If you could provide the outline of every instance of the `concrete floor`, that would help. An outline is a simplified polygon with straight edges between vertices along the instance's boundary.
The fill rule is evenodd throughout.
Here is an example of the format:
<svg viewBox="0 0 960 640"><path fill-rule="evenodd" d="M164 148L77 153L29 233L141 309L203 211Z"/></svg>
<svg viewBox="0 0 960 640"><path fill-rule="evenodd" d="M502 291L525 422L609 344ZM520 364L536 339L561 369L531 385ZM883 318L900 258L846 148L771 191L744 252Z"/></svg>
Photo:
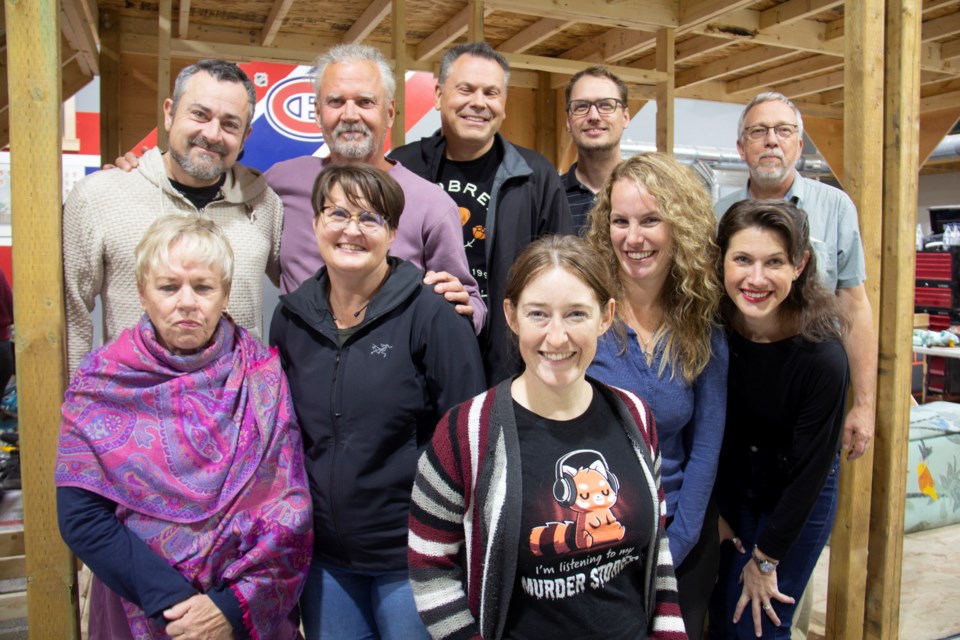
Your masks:
<svg viewBox="0 0 960 640"><path fill-rule="evenodd" d="M960 524L909 534L904 538L899 635L900 640L938 640L960 636ZM824 633L829 555L829 547L821 557L814 574L815 593L808 640L823 640Z"/></svg>

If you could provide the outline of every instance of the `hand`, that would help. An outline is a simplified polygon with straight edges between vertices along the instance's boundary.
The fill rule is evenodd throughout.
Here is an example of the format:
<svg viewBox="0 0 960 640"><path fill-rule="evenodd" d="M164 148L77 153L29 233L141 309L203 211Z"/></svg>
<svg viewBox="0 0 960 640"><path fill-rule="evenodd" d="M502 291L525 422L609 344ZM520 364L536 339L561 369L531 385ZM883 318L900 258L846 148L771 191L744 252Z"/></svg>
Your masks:
<svg viewBox="0 0 960 640"><path fill-rule="evenodd" d="M779 592L776 569L769 575L762 574L753 559L749 559L740 576L743 587L741 595L736 606L733 618L733 624L738 623L747 604L751 604L756 637L762 637L761 612L765 612L775 626L780 627L780 620L770 602L773 598L787 604L795 604L795 599Z"/></svg>
<svg viewBox="0 0 960 640"><path fill-rule="evenodd" d="M473 309L469 302L469 295L458 278L444 271L440 272L428 271L425 275L423 282L427 285L435 285L434 288L435 293L442 294L447 301L454 304L456 312L469 318L473 316Z"/></svg>
<svg viewBox="0 0 960 640"><path fill-rule="evenodd" d="M179 640L232 640L234 636L232 627L221 611L207 595L197 594L183 601L164 611L164 617L172 622L166 626L166 633L172 638Z"/></svg>
<svg viewBox="0 0 960 640"><path fill-rule="evenodd" d="M104 164L102 168L105 170L115 168L119 168L125 172L129 172L139 166L139 156L132 151L129 151L121 157L119 157L115 160L115 164ZM145 145L140 148L140 155L142 155L151 149Z"/></svg>
<svg viewBox="0 0 960 640"><path fill-rule="evenodd" d="M854 460L862 456L868 448L873 436L875 427L875 412L872 407L855 404L845 418L842 444L843 450L848 452L847 459Z"/></svg>
<svg viewBox="0 0 960 640"><path fill-rule="evenodd" d="M721 516L718 522L720 541L721 545L724 541L728 540L732 542L739 553L743 554L746 552L742 542L732 529L727 521Z"/></svg>

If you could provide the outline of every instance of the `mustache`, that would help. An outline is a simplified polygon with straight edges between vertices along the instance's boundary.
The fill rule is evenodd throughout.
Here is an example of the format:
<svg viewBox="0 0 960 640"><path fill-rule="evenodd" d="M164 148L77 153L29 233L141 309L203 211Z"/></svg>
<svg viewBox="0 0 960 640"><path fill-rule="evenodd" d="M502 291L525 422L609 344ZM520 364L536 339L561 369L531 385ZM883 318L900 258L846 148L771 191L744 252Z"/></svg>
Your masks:
<svg viewBox="0 0 960 640"><path fill-rule="evenodd" d="M781 149L775 148L764 152L761 156L761 159L765 158L774 157L784 161L784 155Z"/></svg>
<svg viewBox="0 0 960 640"><path fill-rule="evenodd" d="M226 155L228 151L225 145L211 142L203 137L201 133L187 140L191 146L195 146L224 155Z"/></svg>
<svg viewBox="0 0 960 640"><path fill-rule="evenodd" d="M356 123L342 123L337 125L333 131L334 137L344 133L361 133L367 135L371 135L371 131L370 128L361 122Z"/></svg>

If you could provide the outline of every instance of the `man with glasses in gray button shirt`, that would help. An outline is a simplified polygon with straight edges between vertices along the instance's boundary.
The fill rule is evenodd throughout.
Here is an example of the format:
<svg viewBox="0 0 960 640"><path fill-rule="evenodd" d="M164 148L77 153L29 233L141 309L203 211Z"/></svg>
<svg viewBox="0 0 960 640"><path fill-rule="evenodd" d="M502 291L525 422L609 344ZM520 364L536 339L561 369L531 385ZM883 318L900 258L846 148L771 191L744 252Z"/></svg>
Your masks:
<svg viewBox="0 0 960 640"><path fill-rule="evenodd" d="M807 213L810 224L810 239L816 253L818 274L825 285L836 292L844 312L850 320L851 328L843 338L852 373L853 406L844 420L843 448L850 460L862 457L874 434L877 361L877 340L873 326L872 308L866 294L864 257L855 206L848 196L839 189L801 176L795 167L803 149L803 123L799 109L786 97L774 91L758 95L748 104L740 117L737 149L748 166L750 178L745 188L720 199L713 208L719 219L733 203L746 199L790 200Z"/></svg>
<svg viewBox="0 0 960 640"><path fill-rule="evenodd" d="M587 223L587 215L595 201L595 196L620 160L620 142L624 129L629 125L630 117L627 105L627 86L622 80L603 66L593 66L576 73L565 86L566 114L566 126L578 151L578 159L561 178L573 219L574 227L577 234Z"/></svg>

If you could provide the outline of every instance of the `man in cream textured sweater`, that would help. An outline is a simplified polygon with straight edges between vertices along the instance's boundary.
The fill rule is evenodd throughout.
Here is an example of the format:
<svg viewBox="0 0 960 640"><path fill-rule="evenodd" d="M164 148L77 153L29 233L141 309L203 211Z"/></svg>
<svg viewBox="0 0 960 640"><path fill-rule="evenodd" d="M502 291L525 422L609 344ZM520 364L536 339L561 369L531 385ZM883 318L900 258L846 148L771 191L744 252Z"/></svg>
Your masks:
<svg viewBox="0 0 960 640"><path fill-rule="evenodd" d="M174 214L206 216L221 225L235 252L235 268L228 310L236 321L260 338L263 326L262 295L264 272L277 285L279 276L279 249L282 226L282 203L259 173L235 162L250 131L255 103L255 88L245 73L232 63L218 60L205 60L184 69L177 77L173 95L163 103L169 150L163 153L153 148L142 157L137 168L128 173L115 169L100 171L83 179L70 193L63 212L63 244L69 368L71 375L92 345L93 327L90 315L99 294L105 314L105 341L137 323L142 314L134 271L134 249L151 223L161 215Z"/></svg>

